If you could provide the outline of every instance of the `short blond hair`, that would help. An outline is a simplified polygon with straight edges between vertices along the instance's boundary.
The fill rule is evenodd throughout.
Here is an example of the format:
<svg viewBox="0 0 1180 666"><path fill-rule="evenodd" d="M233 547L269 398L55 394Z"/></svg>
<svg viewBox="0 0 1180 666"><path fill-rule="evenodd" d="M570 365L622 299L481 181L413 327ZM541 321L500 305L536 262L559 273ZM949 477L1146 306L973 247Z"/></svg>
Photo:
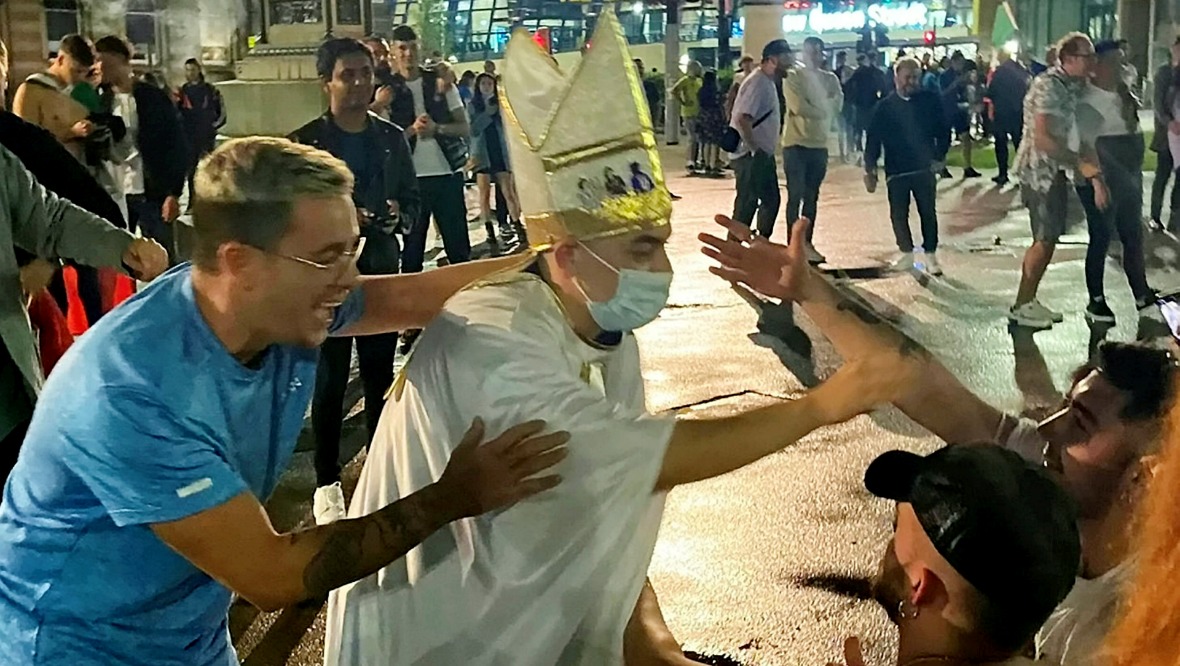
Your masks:
<svg viewBox="0 0 1180 666"><path fill-rule="evenodd" d="M1091 38L1084 33L1078 32L1070 32L1059 40L1056 46L1058 57L1073 56L1077 55L1081 44L1093 44Z"/></svg>
<svg viewBox="0 0 1180 666"><path fill-rule="evenodd" d="M227 141L201 161L194 178L193 216L194 236L193 263L201 268L215 269L218 249L227 242L236 242L271 251L286 233L295 201L300 197L322 198L351 197L355 179L344 162L324 151L285 139L269 137L249 137Z"/></svg>
<svg viewBox="0 0 1180 666"><path fill-rule="evenodd" d="M909 71L910 69L920 71L922 66L919 60L916 57L908 56L897 60L894 64L894 69L895 73L904 69Z"/></svg>

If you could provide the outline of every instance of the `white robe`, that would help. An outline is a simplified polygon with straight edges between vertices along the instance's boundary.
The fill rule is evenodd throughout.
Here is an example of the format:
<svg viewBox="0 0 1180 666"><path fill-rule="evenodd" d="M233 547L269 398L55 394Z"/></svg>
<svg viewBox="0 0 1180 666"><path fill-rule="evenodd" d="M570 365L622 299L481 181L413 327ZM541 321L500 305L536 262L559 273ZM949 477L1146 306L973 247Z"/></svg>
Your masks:
<svg viewBox="0 0 1180 666"><path fill-rule="evenodd" d="M333 592L329 598L325 661L328 666L606 666L622 663L622 636L646 575L663 510L664 494L653 492L675 421L647 414L636 340L628 334L615 349L595 349L576 337L550 288L535 276L523 275L460 292L422 335L386 405L348 514L351 518L371 513L439 479L454 448L476 415L484 419L489 439L524 420L545 419L551 429L571 432L570 456L555 469L565 479L558 488L498 513L453 523L377 574Z"/></svg>

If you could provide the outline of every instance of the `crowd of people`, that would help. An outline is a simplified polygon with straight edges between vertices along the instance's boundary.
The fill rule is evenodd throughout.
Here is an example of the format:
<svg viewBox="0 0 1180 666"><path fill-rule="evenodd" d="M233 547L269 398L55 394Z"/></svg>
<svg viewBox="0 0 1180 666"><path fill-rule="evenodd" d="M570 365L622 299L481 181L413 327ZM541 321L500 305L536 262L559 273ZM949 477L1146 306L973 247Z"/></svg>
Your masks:
<svg viewBox="0 0 1180 666"><path fill-rule="evenodd" d="M836 347L845 365L801 398L711 420L648 413L635 331L654 320L668 303L673 271L667 250L674 197L665 182L642 78L613 13L605 11L578 67L565 73L525 34L508 43L506 72L457 77L447 66L425 66L414 29L401 25L385 40L327 39L316 57L329 108L286 138L249 137L212 145L225 111L194 61L176 98L133 75L130 45L120 37L68 38L48 69L19 84L14 113L0 113L0 460L6 477L0 514L0 663L33 664L237 664L225 614L234 594L266 610L327 598L327 664L692 664L665 623L647 575L667 490L749 466L812 433L889 403L948 444L927 456L890 450L864 472L865 490L895 504L893 531L873 580L872 595L898 629L898 664L1113 666L1180 663L1180 616L1167 577L1180 569L1176 491L1180 460L1177 348L1107 342L1076 372L1059 410L1039 422L995 408L861 301L849 297L813 267L824 260L811 242L831 131L839 120L847 159L861 147L866 187L875 189L881 153L902 262L938 274L935 188L954 132L971 133L981 88L968 63L951 57L949 85L927 86L934 67L901 57L890 80L868 58L856 72L826 71L823 41L807 39L799 63L786 40L773 40L747 62L735 92L722 94L709 72L672 90L694 95L692 166L716 173L724 149L738 181L734 216L699 238L717 276L801 307ZM1086 208L1094 246L1103 254L1114 230L1133 250L1141 209L1143 140L1121 46L1071 33L1057 47L1058 63L1030 81L1003 58L991 86L1027 85L1018 123L1012 99L991 93L992 129L1019 144L1015 170L1035 232L1013 318L1032 314L1038 282L1058 237L1070 180ZM152 283L92 324L45 379L26 307L65 259ZM287 468L309 406L316 443L315 526L280 534L262 508ZM340 426L354 343L363 381L370 449L350 506L340 485ZM489 234L530 251L473 261L463 192L472 171ZM1140 264L1125 263L1135 297L1180 324L1180 305L1149 290ZM771 241L780 205L776 156L781 148L787 177L788 244ZM193 229L190 253L182 258L173 234L187 182ZM450 264L424 272L426 235L433 220ZM913 199L922 218L924 258L916 258L905 215ZM1102 301L1100 266L1086 259L1091 315ZM402 374L392 376L398 341L415 345ZM844 665L864 666L858 639L847 640ZM492 186L506 222L491 224ZM6 88L7 56L0 42L0 91Z"/></svg>
<svg viewBox="0 0 1180 666"><path fill-rule="evenodd" d="M983 175L972 166L976 144L993 141L999 174L992 180L1000 188L1016 179L1031 220L1034 241L1024 257L1019 290L1007 317L1015 326L1048 329L1065 317L1038 301L1038 287L1068 221L1071 190L1084 211L1090 238L1086 263L1087 302L1083 314L1091 324L1112 325L1116 322L1104 291L1105 258L1114 239L1121 243L1123 265L1135 304L1141 315L1152 313L1157 295L1146 279L1142 169L1146 147L1140 121L1139 74L1128 61L1126 41L1093 42L1082 33L1072 33L1049 50L1039 75L1001 49L992 67L956 52L936 63L928 53L920 60L901 51L888 73L880 68L879 53L858 54L856 67L848 66L846 52L837 53L830 67L823 42L814 36L805 40L801 58L781 39L767 45L756 73L742 77L726 107L736 146L727 155L737 181L733 218L756 229L765 239L772 236L781 203L777 159L780 149L787 190L786 226L805 216L816 224L818 194L826 173L833 127L842 160L864 166L866 188L873 193L879 184L878 166L883 154L887 197L898 254L890 268L943 275L938 256L937 180L951 177L946 158L956 141L963 151L964 179ZM1180 149L1180 121L1176 121L1180 43L1173 47L1173 62L1161 67L1155 78L1156 131L1151 149L1160 154L1147 225L1160 230L1164 194ZM917 253L909 221L911 203L916 204L922 234L921 251ZM805 241L808 260L815 265L827 261L809 236Z"/></svg>

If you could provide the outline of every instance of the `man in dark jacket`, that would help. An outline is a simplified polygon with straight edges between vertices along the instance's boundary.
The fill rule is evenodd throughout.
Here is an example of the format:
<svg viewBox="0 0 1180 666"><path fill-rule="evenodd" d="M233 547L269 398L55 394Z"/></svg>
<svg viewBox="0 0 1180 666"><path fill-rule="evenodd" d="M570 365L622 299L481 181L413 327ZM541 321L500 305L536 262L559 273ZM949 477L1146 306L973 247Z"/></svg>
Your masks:
<svg viewBox="0 0 1180 666"><path fill-rule="evenodd" d="M354 39L338 38L322 43L317 56L317 71L329 97L329 111L291 134L291 140L323 149L344 161L355 177L353 197L366 246L357 266L362 274L384 275L398 273L400 249L395 234L402 227L402 221L417 221L421 205L411 152L402 130L369 110L374 88L374 58L368 46ZM316 444L315 459L317 482L313 511L319 525L342 519L346 505L340 485L340 444L344 397L347 386L354 338L334 337L322 344L312 408L312 426ZM365 415L370 441L376 430L384 402L384 394L393 381L393 364L398 342L397 332L355 338L365 397Z"/></svg>
<svg viewBox="0 0 1180 666"><path fill-rule="evenodd" d="M1028 89L1031 76L1028 71L1005 51L1000 49L998 56L1000 63L996 69L987 91L987 97L991 99L994 111L992 129L999 174L993 181L1001 186L1009 183L1009 151L1008 144L1010 138L1015 148L1019 148L1023 130L1023 101Z"/></svg>
<svg viewBox="0 0 1180 666"><path fill-rule="evenodd" d="M898 270L922 269L932 275L943 274L935 256L938 243L938 226L936 210L936 174L942 170L949 145L949 135L939 97L931 92L920 88L921 64L915 59L906 57L895 64L895 92L878 104L868 131L865 152L865 184L870 193L875 191L878 182L877 165L883 148L885 156L885 170L891 219L900 254L893 267ZM924 256L915 262L913 239L908 225L911 196L917 206L922 228Z"/></svg>
<svg viewBox="0 0 1180 666"><path fill-rule="evenodd" d="M187 177L189 196L189 206L192 206L193 180L198 162L215 148L218 129L224 125L226 120L224 104L221 95L216 87L206 81L202 66L194 57L185 62L186 82L181 88L178 103L187 140L191 150Z"/></svg>
<svg viewBox="0 0 1180 666"><path fill-rule="evenodd" d="M1156 173L1152 188L1150 218L1153 228L1160 231L1163 227L1162 218L1163 199L1168 183L1176 169L1169 146L1168 137L1169 128L1173 126L1180 132L1180 119L1174 115L1174 102L1177 89L1177 78L1180 74L1180 36L1171 47L1171 62L1161 66L1154 75L1154 101L1155 130L1151 148L1158 156ZM1170 217L1167 227L1174 232L1180 230L1180 187L1173 187L1170 205Z"/></svg>
<svg viewBox="0 0 1180 666"><path fill-rule="evenodd" d="M870 62L868 56L862 53L857 56L858 66L845 84L845 103L853 105L854 130L858 149L871 121L873 109L884 95L887 86L885 74Z"/></svg>
<svg viewBox="0 0 1180 666"><path fill-rule="evenodd" d="M123 119L133 136L137 151L126 163L126 193L131 229L140 228L144 236L154 239L168 250L172 263L178 263L173 225L180 216L179 199L184 187L189 164L189 151L177 109L166 92L148 83L134 80L131 64L132 48L126 40L116 35L100 38L95 44L102 75L101 94L104 108L112 110Z"/></svg>

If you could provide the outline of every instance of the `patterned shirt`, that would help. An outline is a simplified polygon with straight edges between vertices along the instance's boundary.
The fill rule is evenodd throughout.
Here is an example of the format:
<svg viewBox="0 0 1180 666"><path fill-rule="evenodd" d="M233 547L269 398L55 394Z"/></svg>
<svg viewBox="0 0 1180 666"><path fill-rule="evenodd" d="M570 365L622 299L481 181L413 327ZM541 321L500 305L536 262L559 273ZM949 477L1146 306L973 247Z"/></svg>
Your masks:
<svg viewBox="0 0 1180 666"><path fill-rule="evenodd" d="M1023 185L1037 191L1046 192L1050 190L1057 172L1064 171L1071 176L1075 165L1061 162L1036 147L1036 116L1041 115L1053 115L1060 121L1056 125L1062 133L1054 139L1068 144L1075 129L1076 107L1085 82L1071 78L1059 67L1053 67L1034 79L1025 98L1023 108L1024 136L1016 155L1014 171Z"/></svg>

